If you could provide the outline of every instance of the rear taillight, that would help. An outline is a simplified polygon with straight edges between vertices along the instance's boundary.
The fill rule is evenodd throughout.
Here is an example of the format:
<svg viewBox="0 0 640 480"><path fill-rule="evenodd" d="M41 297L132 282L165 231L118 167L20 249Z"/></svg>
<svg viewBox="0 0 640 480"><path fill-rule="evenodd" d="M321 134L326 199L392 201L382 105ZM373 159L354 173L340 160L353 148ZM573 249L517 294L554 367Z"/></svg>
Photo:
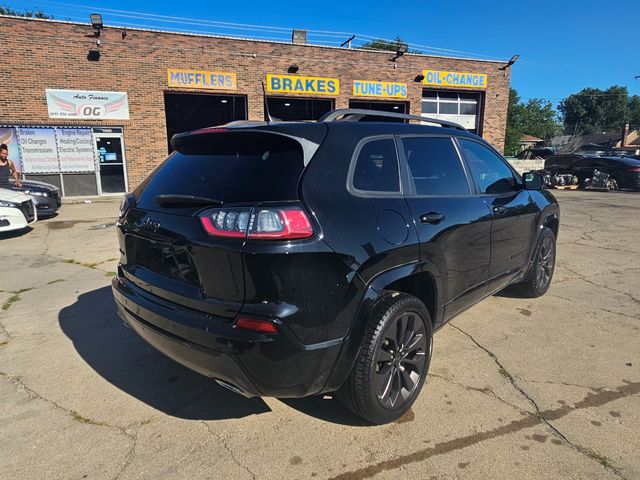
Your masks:
<svg viewBox="0 0 640 480"><path fill-rule="evenodd" d="M626 170L629 172L640 172L640 167L633 167L635 168L630 168Z"/></svg>
<svg viewBox="0 0 640 480"><path fill-rule="evenodd" d="M273 334L278 332L276 325L270 321L264 320L253 319L241 317L237 319L234 325L236 329L237 328L246 330L250 330L262 333Z"/></svg>
<svg viewBox="0 0 640 480"><path fill-rule="evenodd" d="M212 209L201 213L199 217L203 227L209 235L218 237L260 239L265 240L281 240L310 238L314 233L313 227L305 212L300 207L272 208L268 207L262 208L248 208Z"/></svg>

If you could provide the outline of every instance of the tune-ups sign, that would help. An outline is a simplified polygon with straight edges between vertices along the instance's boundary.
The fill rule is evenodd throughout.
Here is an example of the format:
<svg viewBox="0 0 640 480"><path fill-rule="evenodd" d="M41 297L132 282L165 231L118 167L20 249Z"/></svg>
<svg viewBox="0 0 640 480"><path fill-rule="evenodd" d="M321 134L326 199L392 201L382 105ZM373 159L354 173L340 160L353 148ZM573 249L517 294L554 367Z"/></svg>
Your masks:
<svg viewBox="0 0 640 480"><path fill-rule="evenodd" d="M46 89L46 95L49 117L50 118L83 119L116 120L129 120L128 96L126 92L81 91L77 90L60 90Z"/></svg>

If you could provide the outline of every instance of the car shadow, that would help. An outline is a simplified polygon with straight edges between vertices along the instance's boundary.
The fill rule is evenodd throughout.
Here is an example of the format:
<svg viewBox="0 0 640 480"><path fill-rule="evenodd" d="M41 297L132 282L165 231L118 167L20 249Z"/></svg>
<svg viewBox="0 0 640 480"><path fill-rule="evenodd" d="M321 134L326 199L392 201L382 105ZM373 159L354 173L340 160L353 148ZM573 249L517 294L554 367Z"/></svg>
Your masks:
<svg viewBox="0 0 640 480"><path fill-rule="evenodd" d="M17 230L10 231L6 232L0 232L0 240L20 237L29 233L34 229L28 225L27 227Z"/></svg>
<svg viewBox="0 0 640 480"><path fill-rule="evenodd" d="M80 295L75 303L61 310L59 314L59 322L63 332L72 342L79 355L104 379L131 396L168 415L191 420L217 420L244 417L271 411L268 405L260 398L246 398L220 387L212 380L188 369L173 361L148 345L118 318L110 286L99 289Z"/></svg>
<svg viewBox="0 0 640 480"><path fill-rule="evenodd" d="M510 285L493 294L493 296L505 298L525 298L521 292L521 289L519 285Z"/></svg>
<svg viewBox="0 0 640 480"><path fill-rule="evenodd" d="M76 350L86 363L106 380L129 395L168 415L189 420L217 420L242 417L270 412L269 406L260 398L245 398L218 385L212 380L188 369L170 359L147 344L118 317L110 286L79 295L75 303L61 310L59 314L59 321L62 331L72 342ZM371 426L329 396L313 396L297 399L279 399L282 403L304 414L332 423L351 426Z"/></svg>
<svg viewBox="0 0 640 480"><path fill-rule="evenodd" d="M302 413L321 420L328 422L347 426L364 427L370 427L374 425L358 417L349 410L344 407L336 400L328 395L318 395L301 398L296 398L280 399L281 402L293 409L297 410Z"/></svg>

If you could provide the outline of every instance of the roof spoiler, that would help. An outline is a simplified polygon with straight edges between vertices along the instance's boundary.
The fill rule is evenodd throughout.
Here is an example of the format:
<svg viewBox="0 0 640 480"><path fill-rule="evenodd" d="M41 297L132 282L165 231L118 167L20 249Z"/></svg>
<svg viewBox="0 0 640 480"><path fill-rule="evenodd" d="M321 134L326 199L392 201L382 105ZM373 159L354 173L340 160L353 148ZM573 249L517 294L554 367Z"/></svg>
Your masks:
<svg viewBox="0 0 640 480"><path fill-rule="evenodd" d="M452 128L464 131L468 131L463 127L456 123L433 118L407 114L365 109L336 109L327 113L318 120L318 122L349 121L359 121L364 117L383 117L396 118L424 122L433 123L442 127Z"/></svg>

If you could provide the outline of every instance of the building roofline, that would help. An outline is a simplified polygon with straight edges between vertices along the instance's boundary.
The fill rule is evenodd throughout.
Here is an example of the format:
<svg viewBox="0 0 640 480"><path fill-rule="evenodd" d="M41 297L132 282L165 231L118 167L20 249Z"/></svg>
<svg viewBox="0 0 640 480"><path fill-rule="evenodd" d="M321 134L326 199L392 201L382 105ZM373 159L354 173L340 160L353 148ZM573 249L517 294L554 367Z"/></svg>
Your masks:
<svg viewBox="0 0 640 480"><path fill-rule="evenodd" d="M290 42L274 40L257 39L246 37L236 37L223 35L205 34L158 29L131 27L124 25L115 25L106 26L102 29L127 29L127 31L135 31L179 35L194 37L209 38L231 40L246 42L285 45L291 45L301 47L310 47L344 51L345 52L363 52L384 55L389 55L390 51L384 51L358 48L348 49L340 47L317 44L294 44ZM490 59L483 59L468 57L451 56L431 54L413 53L408 52L403 55L418 57L424 57L442 59L471 61L478 62L498 64L502 65L508 63L508 60ZM91 27L90 23L53 19L44 19L0 14L0 18L4 18L18 20L62 24Z"/></svg>

